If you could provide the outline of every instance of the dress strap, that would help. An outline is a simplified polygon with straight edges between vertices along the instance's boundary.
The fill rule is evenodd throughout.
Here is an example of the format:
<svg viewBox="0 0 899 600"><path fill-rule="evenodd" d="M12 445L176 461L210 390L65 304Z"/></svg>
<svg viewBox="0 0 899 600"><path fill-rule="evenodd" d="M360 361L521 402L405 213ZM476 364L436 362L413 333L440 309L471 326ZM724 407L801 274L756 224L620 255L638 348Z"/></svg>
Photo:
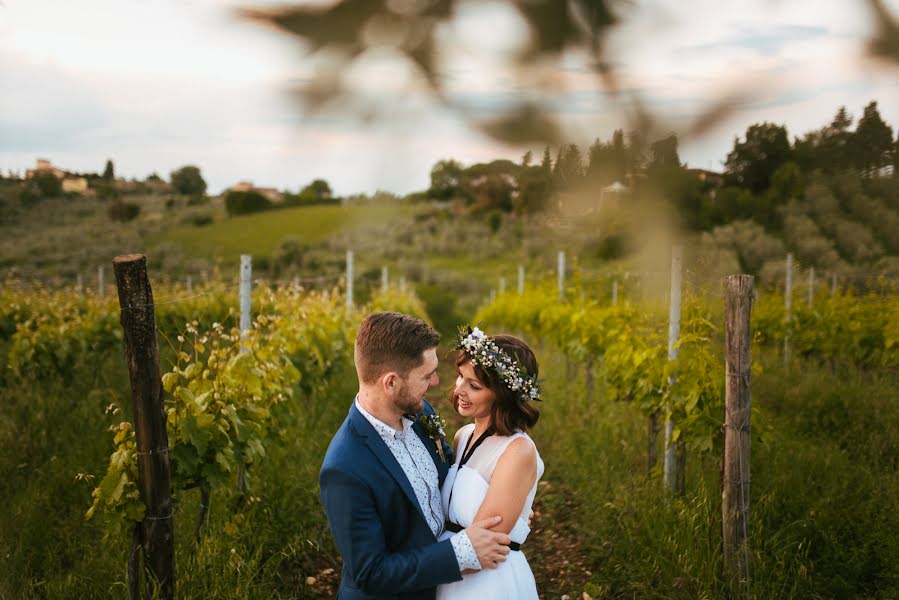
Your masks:
<svg viewBox="0 0 899 600"><path fill-rule="evenodd" d="M462 453L460 461L457 468L457 472L462 469L465 463L469 460L476 450L484 441L484 440L493 435L493 431L491 427L488 427L471 446L471 442L475 428L472 429L472 434L468 436L465 448ZM449 497L447 503L447 511L451 508L454 489L455 485L450 491Z"/></svg>
<svg viewBox="0 0 899 600"><path fill-rule="evenodd" d="M459 469L469 460L477 448L483 443L486 438L490 437L494 433L492 428L488 427L478 438L470 448L469 447L473 433L468 439L466 443L466 447L462 454L462 456L459 465Z"/></svg>

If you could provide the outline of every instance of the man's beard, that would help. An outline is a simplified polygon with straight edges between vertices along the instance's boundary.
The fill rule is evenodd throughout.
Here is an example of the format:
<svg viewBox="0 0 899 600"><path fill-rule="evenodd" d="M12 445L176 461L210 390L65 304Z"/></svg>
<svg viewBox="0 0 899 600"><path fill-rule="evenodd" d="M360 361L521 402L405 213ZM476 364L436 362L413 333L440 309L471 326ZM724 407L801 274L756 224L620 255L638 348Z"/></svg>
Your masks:
<svg viewBox="0 0 899 600"><path fill-rule="evenodd" d="M423 406L423 399L422 395L413 395L410 391L409 386L404 383L401 390L399 392L394 404L405 414L416 414L422 410Z"/></svg>

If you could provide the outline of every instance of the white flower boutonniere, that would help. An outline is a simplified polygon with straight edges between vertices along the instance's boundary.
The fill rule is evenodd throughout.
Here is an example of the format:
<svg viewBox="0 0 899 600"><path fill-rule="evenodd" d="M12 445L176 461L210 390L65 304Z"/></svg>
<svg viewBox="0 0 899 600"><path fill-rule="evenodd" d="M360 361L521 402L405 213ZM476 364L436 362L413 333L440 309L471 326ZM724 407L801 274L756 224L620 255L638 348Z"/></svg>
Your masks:
<svg viewBox="0 0 899 600"><path fill-rule="evenodd" d="M423 413L419 416L418 421L423 427L428 437L434 441L437 450L442 462L446 464L446 458L443 450L441 441L445 434L445 421L438 414L427 415Z"/></svg>

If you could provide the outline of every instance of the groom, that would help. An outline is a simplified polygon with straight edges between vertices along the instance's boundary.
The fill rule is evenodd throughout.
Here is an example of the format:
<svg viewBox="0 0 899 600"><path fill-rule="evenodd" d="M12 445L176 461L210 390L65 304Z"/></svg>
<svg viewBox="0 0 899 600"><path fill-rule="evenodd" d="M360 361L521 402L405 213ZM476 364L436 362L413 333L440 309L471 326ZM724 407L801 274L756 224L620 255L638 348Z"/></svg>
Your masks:
<svg viewBox="0 0 899 600"><path fill-rule="evenodd" d="M431 437L418 418L435 414L424 398L426 391L439 383L436 372L439 334L421 320L400 313L380 312L366 316L355 337L354 359L360 388L346 419L332 439L320 472L320 494L333 535L343 558L342 577L337 597L343 600L408 599L432 599L437 585L459 580L463 570L496 567L505 560L510 536L488 530L500 522L499 516L483 520L443 541L436 541L444 529L445 517L442 510L440 487L452 462L452 449L439 433Z"/></svg>

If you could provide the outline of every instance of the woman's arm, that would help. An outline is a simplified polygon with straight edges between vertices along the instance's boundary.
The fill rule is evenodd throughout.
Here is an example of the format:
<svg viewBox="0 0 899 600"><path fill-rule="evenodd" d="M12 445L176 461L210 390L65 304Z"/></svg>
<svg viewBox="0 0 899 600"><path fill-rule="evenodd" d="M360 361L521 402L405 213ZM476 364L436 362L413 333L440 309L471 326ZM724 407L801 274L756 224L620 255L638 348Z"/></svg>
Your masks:
<svg viewBox="0 0 899 600"><path fill-rule="evenodd" d="M529 440L523 437L512 441L498 460L490 482L487 494L473 521L478 521L488 516L501 515L502 522L491 530L508 534L514 527L521 514L528 495L537 477L537 459L536 450Z"/></svg>

